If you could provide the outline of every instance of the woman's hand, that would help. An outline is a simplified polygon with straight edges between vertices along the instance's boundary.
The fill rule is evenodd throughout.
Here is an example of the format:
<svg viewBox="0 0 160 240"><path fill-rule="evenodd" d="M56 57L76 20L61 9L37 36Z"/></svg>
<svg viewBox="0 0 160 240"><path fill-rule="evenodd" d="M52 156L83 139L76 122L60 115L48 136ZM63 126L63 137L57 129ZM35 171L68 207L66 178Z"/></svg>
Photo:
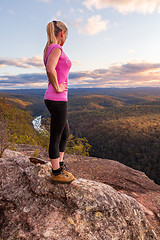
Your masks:
<svg viewBox="0 0 160 240"><path fill-rule="evenodd" d="M67 91L68 88L66 82L64 82L60 84L59 85L58 93L60 93L64 91Z"/></svg>

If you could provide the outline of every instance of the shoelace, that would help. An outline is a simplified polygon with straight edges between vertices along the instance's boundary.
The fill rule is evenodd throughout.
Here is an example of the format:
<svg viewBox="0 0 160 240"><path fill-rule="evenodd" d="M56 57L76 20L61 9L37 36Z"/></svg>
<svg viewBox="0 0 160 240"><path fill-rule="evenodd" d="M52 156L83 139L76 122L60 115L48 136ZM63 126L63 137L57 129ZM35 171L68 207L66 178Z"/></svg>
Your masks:
<svg viewBox="0 0 160 240"><path fill-rule="evenodd" d="M63 169L68 170L68 168L64 162L63 167Z"/></svg>

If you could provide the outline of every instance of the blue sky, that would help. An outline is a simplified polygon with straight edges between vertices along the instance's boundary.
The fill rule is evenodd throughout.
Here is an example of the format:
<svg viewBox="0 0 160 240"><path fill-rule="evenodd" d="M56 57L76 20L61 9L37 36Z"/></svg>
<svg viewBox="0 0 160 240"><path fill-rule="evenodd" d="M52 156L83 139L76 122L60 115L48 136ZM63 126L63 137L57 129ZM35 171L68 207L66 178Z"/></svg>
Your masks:
<svg viewBox="0 0 160 240"><path fill-rule="evenodd" d="M145 86L160 87L160 33L159 29L160 17L160 0L154 0L151 1L147 0L140 1L136 0L81 0L26 0L0 0L0 32L1 40L0 63L0 89L35 88L47 88L47 79L42 59L43 50L47 40L46 27L48 23L53 20L59 20L64 22L67 26L69 30L68 38L63 47L64 51L72 61L72 65L69 76L69 87L140 87Z"/></svg>

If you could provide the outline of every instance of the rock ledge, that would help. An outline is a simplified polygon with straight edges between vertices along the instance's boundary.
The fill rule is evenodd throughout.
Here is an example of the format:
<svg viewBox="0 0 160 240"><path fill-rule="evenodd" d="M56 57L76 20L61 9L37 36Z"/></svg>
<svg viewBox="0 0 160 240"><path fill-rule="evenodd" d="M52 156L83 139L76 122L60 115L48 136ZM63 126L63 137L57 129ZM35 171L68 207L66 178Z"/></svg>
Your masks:
<svg viewBox="0 0 160 240"><path fill-rule="evenodd" d="M0 185L0 236L2 240L21 239L34 240L41 240L45 239L52 240L123 240L152 240L150 239L159 240L149 223L139 203L133 198L116 190L109 185L94 181L80 178L75 180L70 184L53 184L50 182L51 168L50 162L35 163L28 157L18 152L6 150L3 157L0 162L0 172L1 176Z"/></svg>

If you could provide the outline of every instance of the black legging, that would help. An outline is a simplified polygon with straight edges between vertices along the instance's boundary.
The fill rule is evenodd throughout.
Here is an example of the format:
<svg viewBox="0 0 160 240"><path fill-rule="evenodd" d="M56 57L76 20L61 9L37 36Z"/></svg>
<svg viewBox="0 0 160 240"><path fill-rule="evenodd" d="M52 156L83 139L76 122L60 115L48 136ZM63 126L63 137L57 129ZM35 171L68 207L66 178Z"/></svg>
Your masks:
<svg viewBox="0 0 160 240"><path fill-rule="evenodd" d="M51 115L50 135L49 153L49 157L52 159L59 158L59 152L64 152L68 137L69 137L69 125L67 119L68 102L66 101L58 101L46 100L45 98L45 104L49 111Z"/></svg>

